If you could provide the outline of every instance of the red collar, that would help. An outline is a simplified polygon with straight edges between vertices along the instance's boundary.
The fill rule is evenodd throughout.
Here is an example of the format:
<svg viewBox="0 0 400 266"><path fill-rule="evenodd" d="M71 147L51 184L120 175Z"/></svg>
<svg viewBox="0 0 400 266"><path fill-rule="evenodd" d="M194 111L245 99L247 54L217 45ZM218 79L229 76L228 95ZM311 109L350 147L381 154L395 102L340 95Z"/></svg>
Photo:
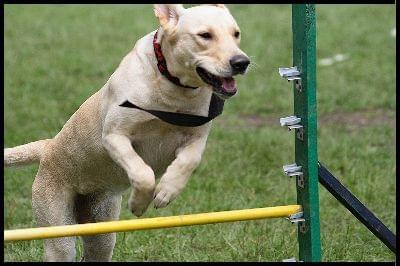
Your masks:
<svg viewBox="0 0 400 266"><path fill-rule="evenodd" d="M180 83L179 78L176 77L171 75L171 74L168 70L166 61L162 53L161 44L156 42L158 33L158 31L157 31L154 36L153 42L153 46L155 54L157 61L157 66L161 74L165 76L167 79L173 83L178 86L187 88L196 89L196 87L187 86Z"/></svg>

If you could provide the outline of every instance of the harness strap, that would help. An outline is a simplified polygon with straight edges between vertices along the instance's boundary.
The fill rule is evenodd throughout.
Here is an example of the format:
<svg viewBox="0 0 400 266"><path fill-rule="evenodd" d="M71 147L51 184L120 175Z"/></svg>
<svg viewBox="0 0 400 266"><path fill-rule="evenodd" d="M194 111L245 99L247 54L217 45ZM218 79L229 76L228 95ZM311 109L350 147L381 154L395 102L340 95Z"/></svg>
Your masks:
<svg viewBox="0 0 400 266"><path fill-rule="evenodd" d="M209 114L207 117L188 114L182 113L178 113L170 112L155 110L150 110L142 108L132 103L127 100L123 103L118 106L122 107L133 108L147 112L155 116L161 120L167 123L178 126L193 127L197 127L209 122L210 121L221 114L223 110L224 101L214 94L212 94L209 109Z"/></svg>

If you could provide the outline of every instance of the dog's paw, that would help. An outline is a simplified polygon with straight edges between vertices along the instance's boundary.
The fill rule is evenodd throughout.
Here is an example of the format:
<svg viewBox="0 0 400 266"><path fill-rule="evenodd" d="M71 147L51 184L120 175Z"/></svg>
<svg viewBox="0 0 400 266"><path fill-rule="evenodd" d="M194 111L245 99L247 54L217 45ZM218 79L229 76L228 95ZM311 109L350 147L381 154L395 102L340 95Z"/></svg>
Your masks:
<svg viewBox="0 0 400 266"><path fill-rule="evenodd" d="M139 197L138 193L132 192L128 202L128 206L131 211L135 216L139 217L143 215L147 209L152 200L152 194L146 195L140 195Z"/></svg>
<svg viewBox="0 0 400 266"><path fill-rule="evenodd" d="M170 185L166 183L159 183L156 188L154 194L154 207L157 208L162 208L167 206L170 202L176 198L179 193L179 190L173 186Z"/></svg>

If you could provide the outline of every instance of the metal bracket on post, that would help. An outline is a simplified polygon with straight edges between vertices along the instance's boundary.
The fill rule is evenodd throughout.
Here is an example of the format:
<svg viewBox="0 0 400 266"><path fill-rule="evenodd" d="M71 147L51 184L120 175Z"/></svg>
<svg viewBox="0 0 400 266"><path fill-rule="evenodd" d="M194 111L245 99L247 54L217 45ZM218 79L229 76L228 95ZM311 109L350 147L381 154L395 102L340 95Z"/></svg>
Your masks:
<svg viewBox="0 0 400 266"><path fill-rule="evenodd" d="M307 230L307 227L305 221L301 221L303 222L300 222L299 227L300 232L303 234L305 234Z"/></svg>
<svg viewBox="0 0 400 266"><path fill-rule="evenodd" d="M295 67L283 68L284 67L279 68L279 73L281 77L285 78L289 81L294 81L296 89L300 92L302 91L302 87L301 82L300 72L297 67L298 66L293 66Z"/></svg>
<svg viewBox="0 0 400 266"><path fill-rule="evenodd" d="M280 122L281 126L287 126L289 131L290 131L293 129L295 129L296 133L296 137L301 140L305 139L304 138L304 129L302 125L300 124L301 120L302 119L298 117L294 115L295 116L283 117L285 118L280 118Z"/></svg>
<svg viewBox="0 0 400 266"><path fill-rule="evenodd" d="M295 176L297 176L303 174L301 171L302 167L303 166L297 166L297 165L295 162L294 164L286 165L283 166L283 170L285 174L286 175L290 177Z"/></svg>
<svg viewBox="0 0 400 266"><path fill-rule="evenodd" d="M302 211L291 215L287 218L286 219L290 221L292 224L296 224L298 225L298 229L302 234L306 233L307 229L307 227L304 216L303 212Z"/></svg>
<svg viewBox="0 0 400 266"><path fill-rule="evenodd" d="M302 261L297 261L295 257L291 257L293 258L283 259L282 262L304 262Z"/></svg>
<svg viewBox="0 0 400 266"><path fill-rule="evenodd" d="M285 174L286 175L290 177L295 176L297 176L297 183L298 187L303 188L304 188L304 176L302 170L301 172L302 166L297 166L297 165L295 162L294 164L286 165L283 166L283 170Z"/></svg>
<svg viewBox="0 0 400 266"><path fill-rule="evenodd" d="M286 218L288 220L293 224L297 224L298 225L298 229L300 233L305 234L307 231L307 226L305 220L304 215L302 211L299 212L294 214L293 214Z"/></svg>
<svg viewBox="0 0 400 266"><path fill-rule="evenodd" d="M303 216L303 212L299 212L291 215L287 218L286 219L290 221L293 224L301 222L304 222L305 220Z"/></svg>
<svg viewBox="0 0 400 266"><path fill-rule="evenodd" d="M298 187L303 188L304 188L304 181L305 183L303 172L302 174L298 176L297 181L297 183Z"/></svg>
<svg viewBox="0 0 400 266"><path fill-rule="evenodd" d="M284 259L283 258L282 262L297 262L295 257L292 258Z"/></svg>

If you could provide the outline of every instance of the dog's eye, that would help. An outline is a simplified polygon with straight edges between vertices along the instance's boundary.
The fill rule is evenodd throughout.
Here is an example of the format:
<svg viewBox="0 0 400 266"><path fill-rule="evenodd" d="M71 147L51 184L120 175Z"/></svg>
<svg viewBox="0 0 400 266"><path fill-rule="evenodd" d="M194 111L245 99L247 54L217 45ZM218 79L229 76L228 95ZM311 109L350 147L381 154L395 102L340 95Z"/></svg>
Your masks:
<svg viewBox="0 0 400 266"><path fill-rule="evenodd" d="M235 38L239 38L240 34L240 32L239 31L235 31L234 36Z"/></svg>
<svg viewBox="0 0 400 266"><path fill-rule="evenodd" d="M199 33L198 35L204 39L208 39L206 40L212 39L212 37L211 33L207 32L203 32L205 33Z"/></svg>

